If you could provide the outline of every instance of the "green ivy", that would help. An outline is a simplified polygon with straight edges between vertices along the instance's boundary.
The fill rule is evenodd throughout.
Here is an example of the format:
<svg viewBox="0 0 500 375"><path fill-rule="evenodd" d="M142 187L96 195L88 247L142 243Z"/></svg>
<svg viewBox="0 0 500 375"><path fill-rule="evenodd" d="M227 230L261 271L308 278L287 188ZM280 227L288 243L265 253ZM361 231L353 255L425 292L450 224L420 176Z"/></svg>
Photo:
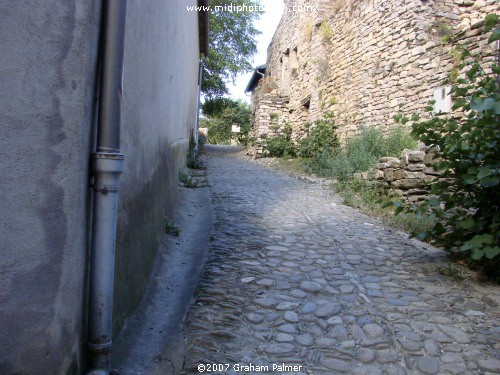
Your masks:
<svg viewBox="0 0 500 375"><path fill-rule="evenodd" d="M453 110L457 115L433 114L429 120L423 121L415 114L413 118L412 132L426 145L434 147L437 160L434 168L443 172L442 176L431 183L431 198L419 207L405 208L422 215L438 218L436 224L426 232L415 234L422 239L429 238L443 245L449 249L458 249L470 258L473 263L483 266L485 271L495 278L499 278L500 260L499 228L500 218L500 193L499 189L500 173L500 89L498 76L500 72L499 62L491 62L492 66L486 70L480 63L482 56L472 55L464 46L456 45L462 55L462 62L459 68L465 71L464 77L458 78L451 88L451 94L454 99ZM499 23L499 15L491 14L485 18L483 33L490 33L488 42L492 43L500 39L500 30L494 27ZM433 102L429 102L426 112L433 112ZM410 120L403 117L398 117L399 122ZM401 204L397 212L403 211Z"/></svg>

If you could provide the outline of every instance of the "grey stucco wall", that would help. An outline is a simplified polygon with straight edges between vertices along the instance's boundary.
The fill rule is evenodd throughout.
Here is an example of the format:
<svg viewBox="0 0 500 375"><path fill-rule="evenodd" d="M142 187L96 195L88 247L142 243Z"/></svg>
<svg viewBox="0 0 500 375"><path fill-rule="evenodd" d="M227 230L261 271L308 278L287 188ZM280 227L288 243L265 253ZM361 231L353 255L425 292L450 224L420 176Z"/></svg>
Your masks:
<svg viewBox="0 0 500 375"><path fill-rule="evenodd" d="M0 256L0 374L81 374L84 366L85 312L90 195L88 175L89 158L94 146L94 92L101 8L99 0L22 0L0 2ZM121 178L115 278L115 331L119 330L141 299L164 228L163 216L170 216L176 198L179 169L184 167L190 132L195 125L198 60L197 12L186 12L186 5L194 5L197 0L128 0L122 111L122 151L125 156L125 170Z"/></svg>
<svg viewBox="0 0 500 375"><path fill-rule="evenodd" d="M87 243L88 162L92 132L93 93L100 15L100 1L60 0L0 1L0 4L0 263L0 374L54 374L77 373L82 366L83 306Z"/></svg>
<svg viewBox="0 0 500 375"><path fill-rule="evenodd" d="M197 12L187 12L186 5L196 5L196 0L177 0L173 1L155 0L128 0L123 87L122 138L122 151L125 156L125 170L122 176L120 196L115 275L114 326L116 333L143 297L142 291L147 282L161 237L165 233L163 217L171 215L178 190L178 170L184 166L191 128L195 127L196 113L198 63L198 51Z"/></svg>

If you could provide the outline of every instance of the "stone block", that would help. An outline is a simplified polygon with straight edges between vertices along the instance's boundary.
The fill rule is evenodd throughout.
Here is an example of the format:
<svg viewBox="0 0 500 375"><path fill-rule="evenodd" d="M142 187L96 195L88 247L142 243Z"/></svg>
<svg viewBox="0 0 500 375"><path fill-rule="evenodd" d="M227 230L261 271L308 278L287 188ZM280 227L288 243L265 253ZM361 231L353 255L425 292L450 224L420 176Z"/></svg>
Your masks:
<svg viewBox="0 0 500 375"><path fill-rule="evenodd" d="M391 161L395 161L399 162L399 159L398 158L390 157L382 157L378 160L380 164L381 163L387 163Z"/></svg>
<svg viewBox="0 0 500 375"><path fill-rule="evenodd" d="M401 167L404 167L409 164L409 154L411 151L412 150L404 149L402 153L400 161L401 165Z"/></svg>
<svg viewBox="0 0 500 375"><path fill-rule="evenodd" d="M436 164L439 160L434 158L435 157L435 153L433 152L426 152L423 159L424 164L428 165L432 165Z"/></svg>
<svg viewBox="0 0 500 375"><path fill-rule="evenodd" d="M406 179L402 179L393 181L390 185L398 189L405 190L413 189L417 188L421 188L425 186L425 182L421 179Z"/></svg>
<svg viewBox="0 0 500 375"><path fill-rule="evenodd" d="M423 170L425 167L425 165L420 163L421 164L410 164L406 166L405 165L405 169L412 172L419 171L423 171Z"/></svg>
<svg viewBox="0 0 500 375"><path fill-rule="evenodd" d="M384 179L386 182L390 182L394 180L394 169L392 168L386 168L384 171Z"/></svg>
<svg viewBox="0 0 500 375"><path fill-rule="evenodd" d="M406 195L410 196L411 195L427 195L428 191L423 189L411 189L406 192Z"/></svg>
<svg viewBox="0 0 500 375"><path fill-rule="evenodd" d="M408 161L411 163L419 163L423 162L425 154L423 151L410 151L408 154Z"/></svg>
<svg viewBox="0 0 500 375"><path fill-rule="evenodd" d="M433 176L437 176L441 175L441 172L436 170L435 171L433 167L430 167L426 166L423 170L423 172L427 175Z"/></svg>
<svg viewBox="0 0 500 375"><path fill-rule="evenodd" d="M405 170L403 169L397 169L393 171L393 180L399 180L403 178L404 176Z"/></svg>
<svg viewBox="0 0 500 375"><path fill-rule="evenodd" d="M401 166L400 159L392 158L395 160L391 160L387 162L388 167L395 168L399 168Z"/></svg>
<svg viewBox="0 0 500 375"><path fill-rule="evenodd" d="M419 171L412 171L404 170L403 174L403 178L408 179L421 179L425 178L425 174L423 172Z"/></svg>

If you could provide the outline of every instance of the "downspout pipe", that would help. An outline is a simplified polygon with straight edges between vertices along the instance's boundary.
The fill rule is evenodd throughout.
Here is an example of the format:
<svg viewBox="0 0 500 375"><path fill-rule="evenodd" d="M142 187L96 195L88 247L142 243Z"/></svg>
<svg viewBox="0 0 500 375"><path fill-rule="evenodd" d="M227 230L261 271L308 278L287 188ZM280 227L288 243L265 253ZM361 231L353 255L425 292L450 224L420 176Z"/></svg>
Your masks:
<svg viewBox="0 0 500 375"><path fill-rule="evenodd" d="M198 145L199 135L200 113L201 90L202 86L203 70L203 59L200 59L199 64L198 86L197 103L196 122L196 126L194 134L194 143L195 141L194 150L195 156L199 155L198 154L199 149Z"/></svg>
<svg viewBox="0 0 500 375"><path fill-rule="evenodd" d="M101 56L101 68L98 115L96 152L92 155L91 167L94 194L93 201L89 288L88 326L87 343L87 375L108 375L110 368L110 355L112 340L112 319L116 230L119 182L120 175L123 171L124 156L120 153L120 132L123 64L125 28L127 0L103 0L103 34Z"/></svg>

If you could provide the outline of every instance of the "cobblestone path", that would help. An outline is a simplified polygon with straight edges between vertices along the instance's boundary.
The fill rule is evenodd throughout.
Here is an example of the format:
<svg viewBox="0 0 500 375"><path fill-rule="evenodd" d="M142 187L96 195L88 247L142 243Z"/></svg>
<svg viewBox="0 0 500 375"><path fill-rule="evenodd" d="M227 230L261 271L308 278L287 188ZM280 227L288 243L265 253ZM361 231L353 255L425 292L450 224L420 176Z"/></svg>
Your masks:
<svg viewBox="0 0 500 375"><path fill-rule="evenodd" d="M211 371L206 366L204 373L219 374L258 374L267 367L268 373L285 374L477 374L500 373L499 288L491 286L478 286L439 275L436 268L447 260L442 252L375 223L371 219L355 210L344 206L328 187L302 181L245 160L233 153L210 151L208 162L208 173L216 222L208 261L186 323L188 355L184 374L199 373L198 364L229 364L220 370ZM280 368L283 363L294 367Z"/></svg>

